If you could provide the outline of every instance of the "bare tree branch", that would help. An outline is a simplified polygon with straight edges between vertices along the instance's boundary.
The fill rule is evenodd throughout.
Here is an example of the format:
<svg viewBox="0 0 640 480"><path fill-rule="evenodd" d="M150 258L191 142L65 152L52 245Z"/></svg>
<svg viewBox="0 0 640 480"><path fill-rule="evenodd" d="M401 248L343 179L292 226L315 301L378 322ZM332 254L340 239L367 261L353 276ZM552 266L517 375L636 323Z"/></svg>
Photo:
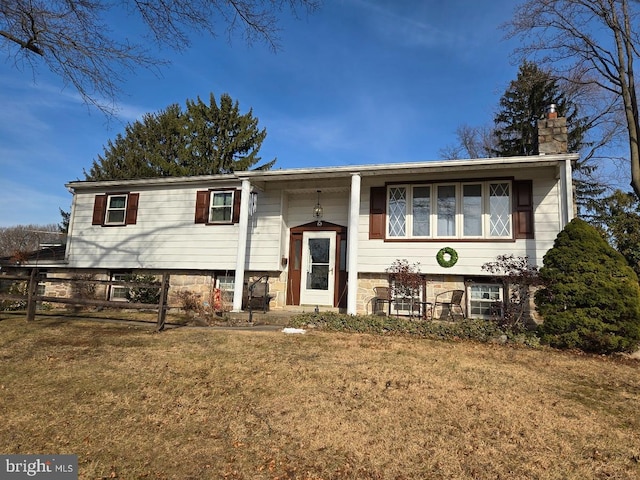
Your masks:
<svg viewBox="0 0 640 480"><path fill-rule="evenodd" d="M601 112L601 118L618 116L618 112L623 111L631 171L631 184L636 194L640 194L640 128L634 71L634 63L639 54L640 28L639 29L640 3L636 0L527 0L518 6L511 21L505 25L508 38L519 37L524 44L514 52L521 58L534 58L540 63L553 65L555 70L566 80L584 85L590 84L612 95L615 105L605 102ZM616 120L609 120L610 125L615 124ZM608 140L605 135L600 144Z"/></svg>
<svg viewBox="0 0 640 480"><path fill-rule="evenodd" d="M168 62L150 53L149 42L144 38L132 40L118 37L109 26L106 18L119 8L123 15L136 15L148 30L148 35L158 48L166 47L179 51L189 47L191 34L205 34L216 38L220 29L225 29L230 40L237 30L241 30L243 39L249 43L258 40L264 41L275 52L279 47L278 17L286 6L296 16L300 10L310 13L319 8L321 0L199 0L185 1L163 0L0 0L0 45L4 47L8 58L13 58L15 63L26 62L35 72L42 64L77 90L85 102L96 107L108 115L114 114L123 74L138 68L157 69Z"/></svg>

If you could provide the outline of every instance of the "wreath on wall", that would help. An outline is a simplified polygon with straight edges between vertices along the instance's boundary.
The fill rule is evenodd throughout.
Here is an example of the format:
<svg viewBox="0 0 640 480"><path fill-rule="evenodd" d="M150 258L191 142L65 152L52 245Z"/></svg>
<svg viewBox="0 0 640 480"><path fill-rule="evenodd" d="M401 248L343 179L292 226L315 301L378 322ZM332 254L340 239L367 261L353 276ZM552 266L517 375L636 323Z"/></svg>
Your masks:
<svg viewBox="0 0 640 480"><path fill-rule="evenodd" d="M439 265L445 268L449 268L453 266L457 263L458 259L458 254L453 248L449 247L444 247L437 252L436 258ZM446 258L448 255L448 259Z"/></svg>

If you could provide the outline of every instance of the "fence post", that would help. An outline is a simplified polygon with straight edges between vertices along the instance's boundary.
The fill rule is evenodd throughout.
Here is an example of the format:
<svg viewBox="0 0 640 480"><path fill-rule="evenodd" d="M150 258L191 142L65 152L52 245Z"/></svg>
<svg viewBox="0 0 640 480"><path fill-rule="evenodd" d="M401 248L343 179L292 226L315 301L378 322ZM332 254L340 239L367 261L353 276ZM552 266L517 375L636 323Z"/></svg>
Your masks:
<svg viewBox="0 0 640 480"><path fill-rule="evenodd" d="M32 321L35 319L36 305L36 296L38 281L38 268L32 268L31 270L30 277L27 289L27 321Z"/></svg>
<svg viewBox="0 0 640 480"><path fill-rule="evenodd" d="M169 283L169 273L163 273L158 309L158 317L156 330L160 331L164 330L165 322L166 318L167 302Z"/></svg>

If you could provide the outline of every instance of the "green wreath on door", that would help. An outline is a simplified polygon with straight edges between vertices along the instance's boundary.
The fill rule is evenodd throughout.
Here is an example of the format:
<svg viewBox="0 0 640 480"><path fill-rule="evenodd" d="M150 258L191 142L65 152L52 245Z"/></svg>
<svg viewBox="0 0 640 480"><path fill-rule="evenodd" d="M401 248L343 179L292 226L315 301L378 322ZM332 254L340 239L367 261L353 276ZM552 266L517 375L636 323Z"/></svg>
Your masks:
<svg viewBox="0 0 640 480"><path fill-rule="evenodd" d="M444 268L448 268L453 267L457 263L458 259L458 254L453 248L449 247L444 247L438 251L436 257L438 264ZM446 256L449 256L448 261Z"/></svg>

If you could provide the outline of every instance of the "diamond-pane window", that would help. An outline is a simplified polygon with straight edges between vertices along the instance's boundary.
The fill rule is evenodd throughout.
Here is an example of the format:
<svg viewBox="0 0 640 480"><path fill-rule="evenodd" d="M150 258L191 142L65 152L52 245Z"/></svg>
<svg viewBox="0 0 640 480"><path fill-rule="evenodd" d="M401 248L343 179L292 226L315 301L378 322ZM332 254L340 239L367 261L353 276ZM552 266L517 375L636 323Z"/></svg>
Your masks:
<svg viewBox="0 0 640 480"><path fill-rule="evenodd" d="M402 237L406 235L406 210L407 200L406 196L407 192L405 187L393 187L389 189L389 223L388 228L390 237Z"/></svg>
<svg viewBox="0 0 640 480"><path fill-rule="evenodd" d="M493 183L489 185L490 189L489 207L490 215L490 235L493 237L511 237L511 225L509 183Z"/></svg>

